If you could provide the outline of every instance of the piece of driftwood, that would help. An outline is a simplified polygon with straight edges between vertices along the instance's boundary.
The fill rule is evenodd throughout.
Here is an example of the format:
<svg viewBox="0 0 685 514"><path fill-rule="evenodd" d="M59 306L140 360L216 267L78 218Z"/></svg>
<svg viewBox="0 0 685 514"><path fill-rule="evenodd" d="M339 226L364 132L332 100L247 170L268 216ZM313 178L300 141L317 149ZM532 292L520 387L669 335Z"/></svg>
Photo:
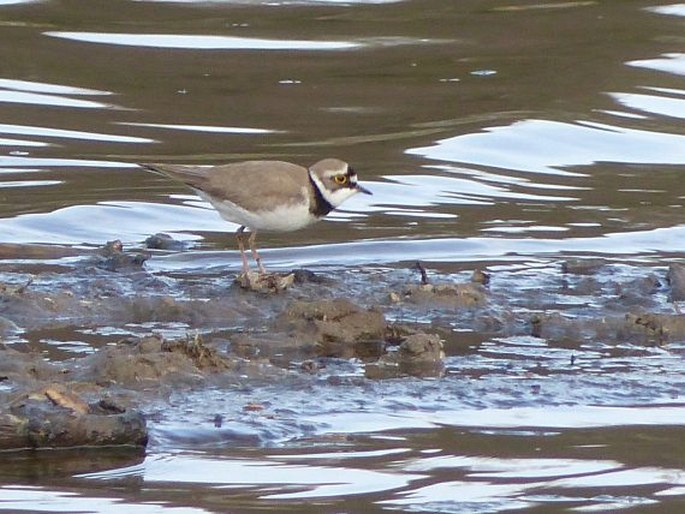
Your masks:
<svg viewBox="0 0 685 514"><path fill-rule="evenodd" d="M148 438L145 418L141 413L115 405L105 400L90 405L62 386L55 384L30 393L23 394L9 404L8 408L0 411L0 450L34 449L43 448L62 448L86 446L145 446Z"/></svg>

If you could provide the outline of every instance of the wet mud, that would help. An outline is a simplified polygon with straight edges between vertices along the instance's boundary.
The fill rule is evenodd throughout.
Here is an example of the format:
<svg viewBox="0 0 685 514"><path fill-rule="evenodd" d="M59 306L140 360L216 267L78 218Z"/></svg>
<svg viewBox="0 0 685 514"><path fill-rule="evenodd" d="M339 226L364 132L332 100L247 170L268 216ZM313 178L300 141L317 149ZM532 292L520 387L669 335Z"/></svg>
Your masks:
<svg viewBox="0 0 685 514"><path fill-rule="evenodd" d="M149 237L146 248L127 249L115 240L98 249L80 251L55 247L27 248L24 258L16 245L0 247L0 328L3 342L0 351L0 449L88 446L144 446L147 441L149 412L157 412L172 392L250 383L282 384L286 395L290 377L326 374L332 388L336 383L328 365L345 361L359 367L361 378L373 381L407 377L436 378L446 374L445 356L471 353L482 342L518 338L543 340L548 347L569 349L581 355L585 345L602 345L605 351L639 353L639 349L685 340L685 318L677 304L685 295L685 267L679 264L651 265L583 259L530 264L491 265L488 269L431 269L419 263L393 268L295 270L274 276L289 277L287 287L251 287L229 273L194 274L149 272L144 264L161 252L183 252L183 247L166 236ZM245 412L259 412L263 405L244 401ZM574 366L575 353L568 364Z"/></svg>

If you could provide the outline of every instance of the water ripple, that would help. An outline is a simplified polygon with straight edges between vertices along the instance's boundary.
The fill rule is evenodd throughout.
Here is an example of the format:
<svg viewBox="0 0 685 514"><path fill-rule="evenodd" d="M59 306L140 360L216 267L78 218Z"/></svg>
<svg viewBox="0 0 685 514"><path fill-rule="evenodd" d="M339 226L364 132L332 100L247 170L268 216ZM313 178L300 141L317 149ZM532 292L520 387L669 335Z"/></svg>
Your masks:
<svg viewBox="0 0 685 514"><path fill-rule="evenodd" d="M654 70L679 75L685 75L685 54L681 53L665 53L659 58L655 59L637 60L630 61L625 64L630 66L650 69Z"/></svg>
<svg viewBox="0 0 685 514"><path fill-rule="evenodd" d="M462 135L437 141L432 146L409 149L406 153L431 159L526 172L575 177L583 177L581 173L569 171L570 167L591 165L603 162L611 162L631 164L685 164L685 136L660 132L626 128L591 122L582 121L572 124L556 121L530 119L504 126L487 128L479 133Z"/></svg>
<svg viewBox="0 0 685 514"><path fill-rule="evenodd" d="M71 98L68 96L87 96L110 95L110 92L55 84L9 79L0 79L0 102L49 106L55 106L80 109L85 108L93 109L110 108L116 108L114 105L95 101Z"/></svg>
<svg viewBox="0 0 685 514"><path fill-rule="evenodd" d="M277 130L242 127L211 126L205 125L164 124L156 123L121 122L120 122L117 123L121 125L152 128L159 128L172 130L189 131L213 133L240 134L264 134L277 132Z"/></svg>
<svg viewBox="0 0 685 514"><path fill-rule="evenodd" d="M70 130L36 126L5 124L0 124L0 133L18 135L25 135L64 139L72 139L92 141L98 141L120 143L154 143L154 139L120 135Z"/></svg>
<svg viewBox="0 0 685 514"><path fill-rule="evenodd" d="M231 50L308 50L312 51L327 50L347 50L360 48L363 44L344 41L273 40L269 39L208 35L151 34L115 33L66 32L44 32L46 36L91 43L143 47L178 49Z"/></svg>

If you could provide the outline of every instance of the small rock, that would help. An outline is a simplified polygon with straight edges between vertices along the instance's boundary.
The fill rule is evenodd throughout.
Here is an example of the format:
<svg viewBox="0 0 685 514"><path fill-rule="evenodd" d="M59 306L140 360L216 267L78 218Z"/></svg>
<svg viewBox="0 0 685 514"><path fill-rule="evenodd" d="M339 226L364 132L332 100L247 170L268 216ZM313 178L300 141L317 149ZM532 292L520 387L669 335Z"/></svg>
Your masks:
<svg viewBox="0 0 685 514"><path fill-rule="evenodd" d="M660 344L673 340L681 340L685 339L685 315L681 314L659 314L644 312L646 313L636 314L630 313L625 315L625 328L629 333L637 331L642 333L646 336L648 341L654 342Z"/></svg>
<svg viewBox="0 0 685 514"><path fill-rule="evenodd" d="M378 353L377 347L382 341L385 328L385 320L381 311L375 308L365 309L343 299L313 302L295 302L278 317L274 328L287 330L291 336L303 342L314 342L317 347L317 353L322 356L348 358L356 356L358 351L365 355Z"/></svg>
<svg viewBox="0 0 685 514"><path fill-rule="evenodd" d="M583 275L592 274L596 272L600 268L606 265L606 261L602 259L571 259L566 261L562 262L561 267L563 273Z"/></svg>
<svg viewBox="0 0 685 514"><path fill-rule="evenodd" d="M94 257L96 266L107 271L116 271L121 269L136 268L142 268L144 262L150 258L150 254L145 252L139 252L125 253L123 250L123 245L120 240L108 241L102 248L100 248Z"/></svg>
<svg viewBox="0 0 685 514"><path fill-rule="evenodd" d="M319 366L316 361L312 360L306 360L300 364L299 369L305 373L314 374L319 371Z"/></svg>
<svg viewBox="0 0 685 514"><path fill-rule="evenodd" d="M660 289L661 283L653 273L646 276L641 277L622 283L615 283L614 288L618 296L618 302L614 305L629 306L633 305L638 307L645 308L652 302L654 294Z"/></svg>
<svg viewBox="0 0 685 514"><path fill-rule="evenodd" d="M532 337L540 338L542 333L542 322L543 320L541 316L535 313L531 318L530 322L531 326L531 330L530 333Z"/></svg>
<svg viewBox="0 0 685 514"><path fill-rule="evenodd" d="M297 269L290 272L294 277L294 282L297 284L313 283L314 284L326 284L331 282L330 280L323 276L315 273L309 270L303 269Z"/></svg>
<svg viewBox="0 0 685 514"><path fill-rule="evenodd" d="M677 263L671 263L667 273L667 279L671 287L671 301L676 302L685 300L685 265Z"/></svg>
<svg viewBox="0 0 685 514"><path fill-rule="evenodd" d="M419 362L440 362L444 357L443 344L439 336L435 334L416 333L408 336L405 339L400 345L399 350L400 364L411 364Z"/></svg>
<svg viewBox="0 0 685 514"><path fill-rule="evenodd" d="M115 384L119 386L134 389L160 388L163 384L199 383L212 373L231 368L231 362L221 357L212 349L205 346L197 339L166 342L156 335L137 340L132 343L124 341L116 345L103 347L95 353L75 362L73 372L75 380L95 382L104 386Z"/></svg>
<svg viewBox="0 0 685 514"><path fill-rule="evenodd" d="M444 346L440 337L435 334L428 334L421 332L415 332L403 337L398 350L386 354L376 361L365 365L365 377L372 379L380 379L393 378L405 375L420 377L432 377L441 376L444 371Z"/></svg>
<svg viewBox="0 0 685 514"><path fill-rule="evenodd" d="M118 401L112 398L106 397L98 401L95 407L97 408L97 412L103 414L120 414L124 413L128 409Z"/></svg>
<svg viewBox="0 0 685 514"><path fill-rule="evenodd" d="M490 274L479 269L473 271L470 281L474 283L484 285L488 285L490 281Z"/></svg>
<svg viewBox="0 0 685 514"><path fill-rule="evenodd" d="M144 242L147 249L170 250L176 250L176 251L185 249L185 244L181 241L176 240L166 233L158 233L148 237Z"/></svg>

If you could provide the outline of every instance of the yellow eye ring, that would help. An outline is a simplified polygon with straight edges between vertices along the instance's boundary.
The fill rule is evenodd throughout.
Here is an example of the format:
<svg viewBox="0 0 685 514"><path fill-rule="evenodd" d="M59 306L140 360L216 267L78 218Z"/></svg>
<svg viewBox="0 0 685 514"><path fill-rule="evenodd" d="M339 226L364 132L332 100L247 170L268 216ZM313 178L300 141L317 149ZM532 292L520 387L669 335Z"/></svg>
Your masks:
<svg viewBox="0 0 685 514"><path fill-rule="evenodd" d="M348 181L348 177L345 175L337 175L334 177L334 181L338 184L343 185L347 183Z"/></svg>

